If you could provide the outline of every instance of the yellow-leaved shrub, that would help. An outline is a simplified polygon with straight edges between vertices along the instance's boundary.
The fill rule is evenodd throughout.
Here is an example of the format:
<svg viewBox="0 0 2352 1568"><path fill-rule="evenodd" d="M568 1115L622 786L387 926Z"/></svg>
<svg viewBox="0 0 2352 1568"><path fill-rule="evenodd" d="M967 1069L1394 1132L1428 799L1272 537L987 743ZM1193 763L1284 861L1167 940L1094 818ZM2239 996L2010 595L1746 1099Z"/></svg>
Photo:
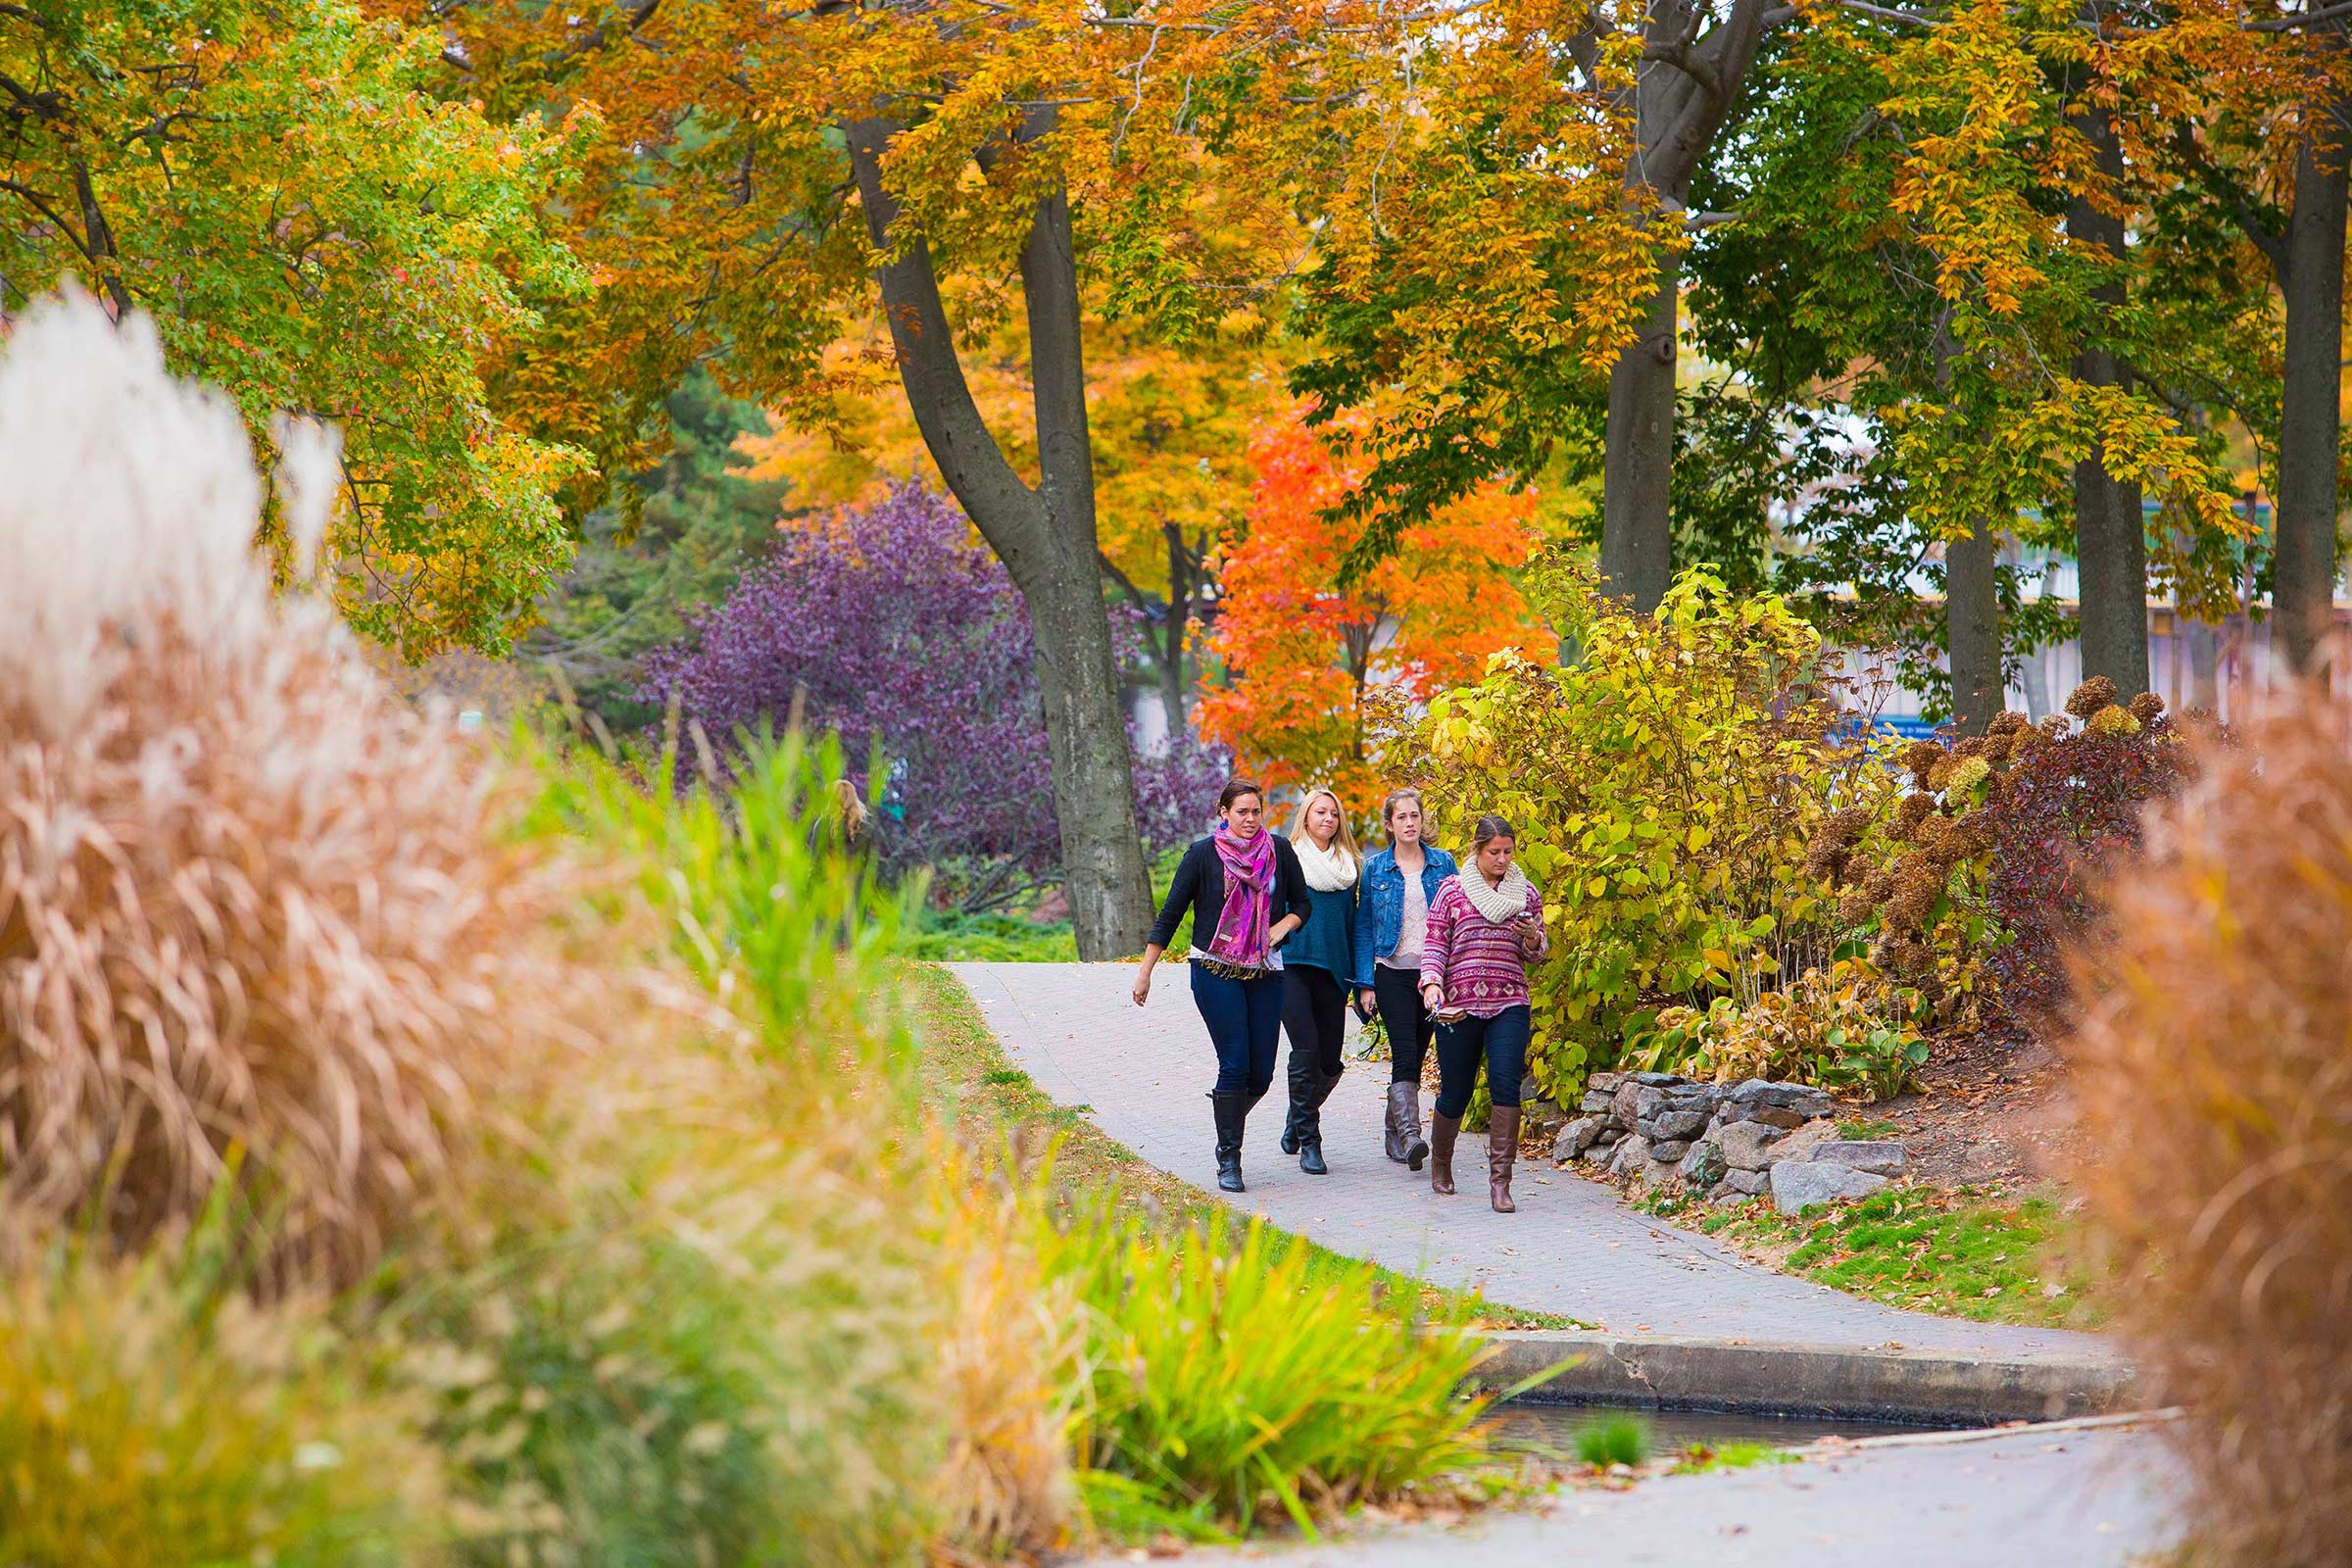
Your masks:
<svg viewBox="0 0 2352 1568"><path fill-rule="evenodd" d="M1581 649L1576 662L1555 666L1498 655L1481 683L1443 694L1389 746L1393 765L1426 792L1433 841L1464 850L1478 815L1496 811L1517 828L1519 861L1543 889L1551 952L1534 975L1536 1079L1548 1094L1572 1095L1590 1067L1613 1059L1626 1036L1645 1037L1664 1006L1706 1007L1719 997L1741 1008L1809 969L1829 970L1840 936L1833 895L1806 866L1817 825L1841 807L1877 811L1895 780L1864 748L1835 738L1839 716L1826 697L1820 636L1775 596L1740 599L1706 570L1683 572L1653 614L1637 614L1599 597L1583 571L1551 558L1535 568L1542 597Z"/></svg>

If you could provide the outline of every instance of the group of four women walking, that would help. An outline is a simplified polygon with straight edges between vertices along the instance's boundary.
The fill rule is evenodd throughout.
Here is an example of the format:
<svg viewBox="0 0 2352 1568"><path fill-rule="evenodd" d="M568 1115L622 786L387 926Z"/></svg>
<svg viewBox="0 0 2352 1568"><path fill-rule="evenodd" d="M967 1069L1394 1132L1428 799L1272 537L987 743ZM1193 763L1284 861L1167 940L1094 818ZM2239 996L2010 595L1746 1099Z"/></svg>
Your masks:
<svg viewBox="0 0 2352 1568"><path fill-rule="evenodd" d="M1188 966L1194 999L1217 1052L1218 1073L1211 1098L1219 1188L1242 1192L1241 1152L1248 1113L1271 1087L1281 1031L1291 1036L1289 1108L1280 1145L1310 1175L1328 1174L1319 1112L1344 1071L1345 1015L1351 995L1362 1017L1380 1016L1393 1053L1383 1146L1387 1157L1418 1172L1427 1161L1434 1192L1452 1195L1454 1145L1483 1062L1490 1087L1489 1163L1492 1206L1514 1212L1510 1184L1520 1125L1520 1088L1531 1035L1527 965L1545 952L1541 895L1513 863L1515 838L1509 823L1490 814L1477 823L1469 870L1421 837L1424 808L1416 791L1396 791L1381 807L1387 847L1361 856L1337 794L1317 787L1300 801L1286 838L1266 828L1264 792L1250 780L1233 779L1220 791L1217 829L1189 847L1152 932L1132 992L1139 1006L1148 1000L1154 967L1188 910L1194 921ZM1420 1124L1419 1091L1425 1054L1435 1040L1441 1084L1426 1140Z"/></svg>

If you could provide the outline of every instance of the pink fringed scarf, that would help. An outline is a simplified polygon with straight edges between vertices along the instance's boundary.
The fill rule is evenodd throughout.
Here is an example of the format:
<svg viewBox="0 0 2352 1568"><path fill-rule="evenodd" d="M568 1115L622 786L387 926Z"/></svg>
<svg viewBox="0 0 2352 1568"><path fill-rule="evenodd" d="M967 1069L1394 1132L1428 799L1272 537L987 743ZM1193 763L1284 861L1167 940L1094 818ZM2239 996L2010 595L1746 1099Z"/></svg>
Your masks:
<svg viewBox="0 0 2352 1568"><path fill-rule="evenodd" d="M1225 895L1216 929L1206 949L1211 957L1249 969L1264 969L1270 962L1268 943L1271 896L1276 864L1272 833L1262 830L1245 843L1237 841L1221 826L1212 839L1225 876Z"/></svg>

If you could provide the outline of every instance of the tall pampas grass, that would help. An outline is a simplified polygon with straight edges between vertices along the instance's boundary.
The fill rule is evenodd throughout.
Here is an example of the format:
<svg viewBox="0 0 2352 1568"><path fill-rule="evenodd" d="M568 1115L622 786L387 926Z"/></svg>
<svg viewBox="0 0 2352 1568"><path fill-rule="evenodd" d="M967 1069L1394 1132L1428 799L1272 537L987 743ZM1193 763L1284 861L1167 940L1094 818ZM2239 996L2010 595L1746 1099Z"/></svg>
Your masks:
<svg viewBox="0 0 2352 1568"><path fill-rule="evenodd" d="M0 363L0 1197L21 1219L84 1224L128 1245L192 1215L232 1168L274 1237L266 1264L348 1279L365 1267L464 1152L485 1086L522 1079L548 976L529 936L554 893L542 861L498 842L508 788L477 747L388 694L323 602L274 592L272 563L258 551L266 492L235 412L221 396L173 380L143 318L116 325L85 299L41 304L21 319ZM334 498L332 442L297 428L280 475L282 570L301 574Z"/></svg>
<svg viewBox="0 0 2352 1568"><path fill-rule="evenodd" d="M2075 956L2076 990L2087 1003L2072 1048L2096 1154L2081 1173L2098 1214L2137 1265L2137 1280L2114 1296L2144 1374L2192 1417L2172 1429L2198 1494L2189 1509L2196 1560L2282 1568L2341 1563L2352 1555L2352 709L2311 691L2241 727L2233 746L2208 746L2185 792L2148 816L2146 860L2110 889L2111 938Z"/></svg>

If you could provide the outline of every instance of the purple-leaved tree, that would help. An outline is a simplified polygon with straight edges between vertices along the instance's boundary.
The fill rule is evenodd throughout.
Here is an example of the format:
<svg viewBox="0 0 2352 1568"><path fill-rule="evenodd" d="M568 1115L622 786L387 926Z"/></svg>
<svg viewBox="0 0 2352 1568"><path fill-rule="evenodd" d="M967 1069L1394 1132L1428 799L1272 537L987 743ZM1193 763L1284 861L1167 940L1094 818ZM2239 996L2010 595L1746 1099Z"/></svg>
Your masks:
<svg viewBox="0 0 2352 1568"><path fill-rule="evenodd" d="M1008 576L951 500L909 481L869 507L843 510L780 534L774 549L678 642L646 657L643 696L654 702L672 700L723 747L763 725L781 730L799 693L807 725L837 732L852 762L875 754L883 772L874 824L884 864L901 871L920 863L955 869L966 908L987 907L1053 874L1061 842L1053 801L1051 760L1029 616ZM1149 852L1204 830L1226 760L1183 736L1161 756L1136 758L1137 817Z"/></svg>

